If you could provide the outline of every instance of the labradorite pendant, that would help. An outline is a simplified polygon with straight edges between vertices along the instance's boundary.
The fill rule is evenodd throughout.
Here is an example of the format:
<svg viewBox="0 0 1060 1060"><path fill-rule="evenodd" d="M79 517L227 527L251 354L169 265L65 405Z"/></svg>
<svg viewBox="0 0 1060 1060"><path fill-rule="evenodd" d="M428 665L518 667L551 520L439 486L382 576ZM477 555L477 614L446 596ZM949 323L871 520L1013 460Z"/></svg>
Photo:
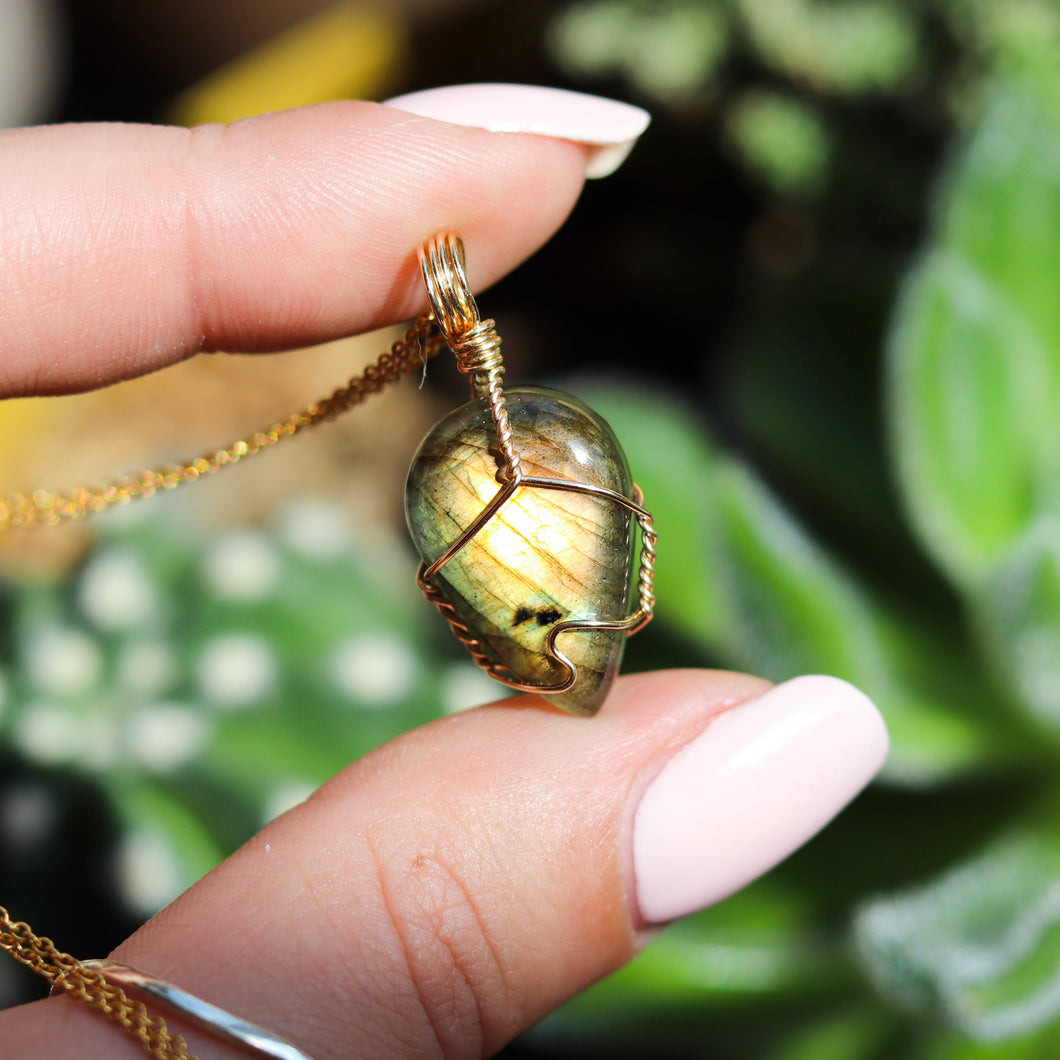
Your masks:
<svg viewBox="0 0 1060 1060"><path fill-rule="evenodd" d="M628 614L633 563L632 511L604 495L523 484L434 576L431 584L449 603L490 660L511 675L513 684L546 690L564 679L565 668L548 649L548 635L555 629L554 646L573 666L577 676L571 688L555 695L553 702L574 714L591 715L599 708L617 671L628 629L620 626ZM502 490L503 466L489 404L478 398L454 410L430 431L414 457L406 486L406 511L413 542L428 567L458 541ZM627 461L609 425L579 400L556 390L520 386L504 391L515 444L526 480L564 480L630 497L632 481ZM561 628L566 623L612 624L615 628Z"/></svg>
<svg viewBox="0 0 1060 1060"><path fill-rule="evenodd" d="M493 320L482 320L465 275L463 243L455 233L446 233L420 247L419 259L436 323L471 383L472 400L446 416L427 436L414 457L406 485L406 516L415 545L422 558L417 582L479 665L508 687L553 696L552 702L572 713L588 716L599 710L617 670L626 638L651 621L654 604L653 580L657 535L619 444L609 426L582 402L561 392L531 386L504 391L500 341ZM635 594L632 590L635 521L639 529L640 562Z"/></svg>

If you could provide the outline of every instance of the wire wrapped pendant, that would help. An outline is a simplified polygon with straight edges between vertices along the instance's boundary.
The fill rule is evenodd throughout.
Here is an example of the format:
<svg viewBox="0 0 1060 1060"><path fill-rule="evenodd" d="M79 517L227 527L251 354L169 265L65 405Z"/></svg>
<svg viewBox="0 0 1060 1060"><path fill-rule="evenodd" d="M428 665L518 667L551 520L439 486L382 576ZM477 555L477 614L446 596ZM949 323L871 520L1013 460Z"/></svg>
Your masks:
<svg viewBox="0 0 1060 1060"><path fill-rule="evenodd" d="M481 320L465 278L462 241L451 233L434 238L420 250L421 265L436 319L462 371L471 377L472 400L449 414L427 435L413 459L406 487L406 512L411 535L422 560L417 581L479 665L508 687L552 696L556 705L578 715L596 714L617 671L626 638L651 619L656 534L620 446L609 426L576 397L532 386L503 391L500 340L492 320ZM640 575L633 577L636 547L634 523L640 528Z"/></svg>

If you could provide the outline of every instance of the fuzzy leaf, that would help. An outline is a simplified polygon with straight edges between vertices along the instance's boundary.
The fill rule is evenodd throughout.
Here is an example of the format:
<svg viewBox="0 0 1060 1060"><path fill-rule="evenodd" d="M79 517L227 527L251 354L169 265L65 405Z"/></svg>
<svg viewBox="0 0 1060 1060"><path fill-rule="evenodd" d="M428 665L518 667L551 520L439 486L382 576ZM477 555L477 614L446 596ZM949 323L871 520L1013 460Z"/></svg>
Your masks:
<svg viewBox="0 0 1060 1060"><path fill-rule="evenodd" d="M1024 835L997 843L978 857L917 891L870 902L856 917L856 938L864 966L877 985L901 1004L934 1014L971 1037L986 1041L1004 1041L1033 1033L1060 1017L1060 850L1053 835Z"/></svg>
<svg viewBox="0 0 1060 1060"><path fill-rule="evenodd" d="M887 1024L878 1014L860 1010L815 1023L806 1031L785 1042L784 1046L768 1056L768 1060L863 1060L867 1056L883 1056L880 1047L886 1040Z"/></svg>
<svg viewBox="0 0 1060 1060"><path fill-rule="evenodd" d="M731 656L770 679L779 680L805 672L827 673L878 688L885 682L885 663L863 594L785 510L748 468L733 460L719 468L717 488L723 551L722 587L727 619L725 635Z"/></svg>
<svg viewBox="0 0 1060 1060"><path fill-rule="evenodd" d="M141 915L150 916L218 864L228 852L210 832L202 817L189 809L160 785L127 776L113 778L106 787L122 822L123 844L119 860L119 883L127 902Z"/></svg>

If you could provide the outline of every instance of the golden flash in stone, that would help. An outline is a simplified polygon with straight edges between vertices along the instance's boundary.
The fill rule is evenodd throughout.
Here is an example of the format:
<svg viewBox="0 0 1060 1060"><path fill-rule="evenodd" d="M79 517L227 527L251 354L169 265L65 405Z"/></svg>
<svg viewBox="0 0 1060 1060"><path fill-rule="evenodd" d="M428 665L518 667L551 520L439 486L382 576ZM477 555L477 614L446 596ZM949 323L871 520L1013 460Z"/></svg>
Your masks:
<svg viewBox="0 0 1060 1060"><path fill-rule="evenodd" d="M569 622L622 623L628 614L633 556L632 512L615 500L587 493L520 483L510 497L434 575L431 582L450 604L492 661L507 670L515 682L545 689L562 681L568 671L548 650L547 639L555 628ZM426 437L413 459L406 487L406 515L415 546L428 567L446 554L504 488L499 478L503 465L488 404L477 399L449 413ZM600 487L629 498L632 482L627 461L610 427L581 401L558 391L521 386L504 392L524 475ZM572 714L592 715L600 708L618 668L626 637L626 629L561 628L555 637L555 649L568 659L578 676L572 687L551 699Z"/></svg>

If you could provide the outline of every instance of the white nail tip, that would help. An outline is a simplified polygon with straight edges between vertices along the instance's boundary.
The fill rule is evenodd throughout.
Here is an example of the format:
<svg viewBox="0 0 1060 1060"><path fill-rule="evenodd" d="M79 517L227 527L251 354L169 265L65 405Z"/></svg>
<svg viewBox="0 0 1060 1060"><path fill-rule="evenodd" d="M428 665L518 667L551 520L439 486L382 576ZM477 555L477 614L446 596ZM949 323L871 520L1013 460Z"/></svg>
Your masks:
<svg viewBox="0 0 1060 1060"><path fill-rule="evenodd" d="M641 108L605 98L553 88L512 84L471 84L432 89L408 94L386 101L386 105L424 117L496 132L528 133L574 141L591 147L586 169L587 178L605 177L618 168L651 120L649 114Z"/></svg>
<svg viewBox="0 0 1060 1060"><path fill-rule="evenodd" d="M717 902L771 868L817 832L870 781L885 760L889 740L880 713L865 695L845 682L829 677L802 677L786 683L715 718L702 733L670 759L646 789L633 819L633 854L636 901L642 918L649 923L663 923Z"/></svg>

